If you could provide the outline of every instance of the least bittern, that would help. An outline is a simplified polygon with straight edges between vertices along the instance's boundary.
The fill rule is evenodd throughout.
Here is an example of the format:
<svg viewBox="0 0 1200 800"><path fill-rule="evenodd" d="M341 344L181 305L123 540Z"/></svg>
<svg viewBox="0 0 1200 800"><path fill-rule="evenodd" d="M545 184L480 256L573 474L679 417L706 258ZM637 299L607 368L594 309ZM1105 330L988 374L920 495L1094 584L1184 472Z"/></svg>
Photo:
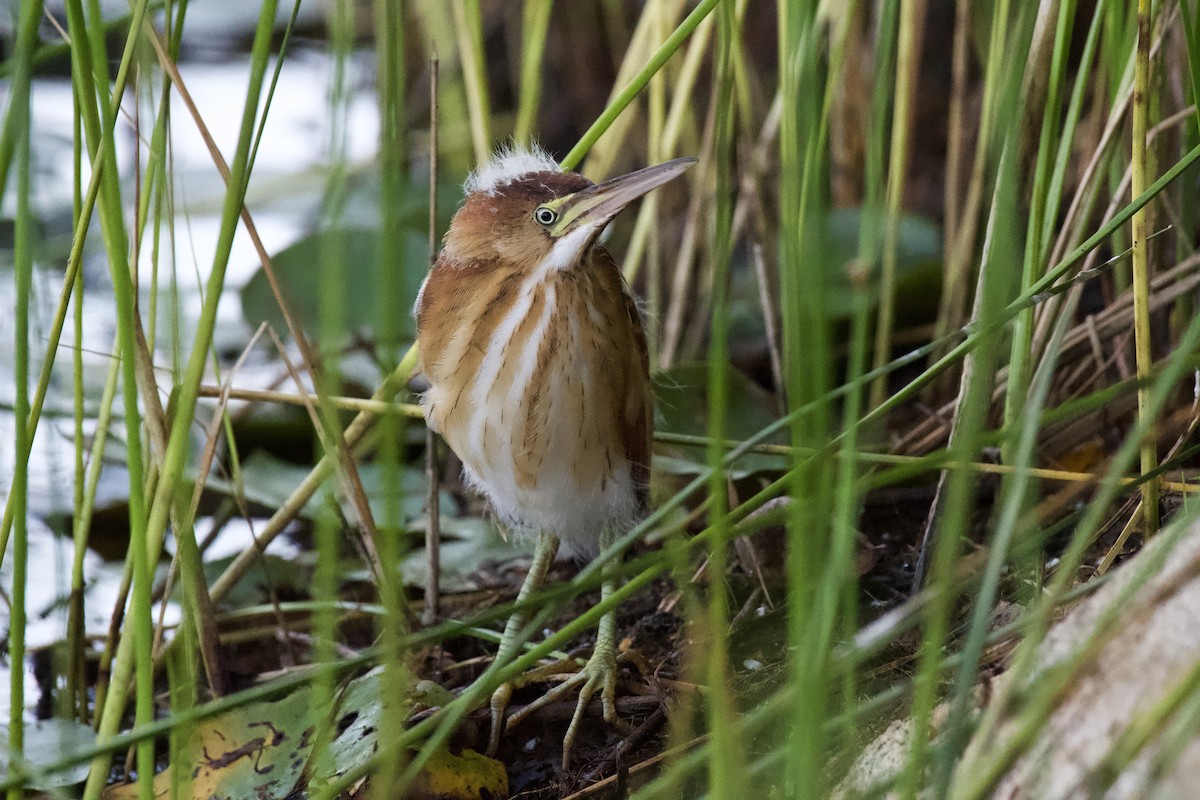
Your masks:
<svg viewBox="0 0 1200 800"><path fill-rule="evenodd" d="M468 483L487 497L495 514L511 532L536 535L534 558L499 646L497 662L506 663L515 653L529 612L520 606L541 586L560 542L575 555L593 557L606 542L629 529L646 510L653 415L646 340L639 311L614 259L596 240L610 221L629 203L683 173L696 159L678 159L597 184L562 168L541 150L503 150L468 178L464 203L451 222L438 259L424 283L416 303L419 349L429 387L422 397L428 425L442 436L462 461ZM526 710L557 699L578 686L580 698L563 742L565 766L582 712L599 690L606 722L616 724L616 615L611 611L601 619L592 656L578 675L557 687ZM502 687L493 695L490 751L495 751L511 687ZM610 570L602 583L602 599L614 590Z"/></svg>

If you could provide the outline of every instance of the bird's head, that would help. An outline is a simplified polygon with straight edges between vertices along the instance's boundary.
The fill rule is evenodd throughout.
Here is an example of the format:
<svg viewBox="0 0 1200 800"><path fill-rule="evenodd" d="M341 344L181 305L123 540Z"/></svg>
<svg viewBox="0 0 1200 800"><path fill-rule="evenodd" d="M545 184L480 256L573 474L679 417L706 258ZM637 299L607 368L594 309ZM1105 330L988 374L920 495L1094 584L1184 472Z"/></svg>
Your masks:
<svg viewBox="0 0 1200 800"><path fill-rule="evenodd" d="M697 159L684 157L595 184L575 172L563 171L549 155L536 150L503 150L470 176L465 185L466 199L452 221L444 242L443 257L460 262L497 261L564 270L578 264L608 223L629 203L678 176Z"/></svg>

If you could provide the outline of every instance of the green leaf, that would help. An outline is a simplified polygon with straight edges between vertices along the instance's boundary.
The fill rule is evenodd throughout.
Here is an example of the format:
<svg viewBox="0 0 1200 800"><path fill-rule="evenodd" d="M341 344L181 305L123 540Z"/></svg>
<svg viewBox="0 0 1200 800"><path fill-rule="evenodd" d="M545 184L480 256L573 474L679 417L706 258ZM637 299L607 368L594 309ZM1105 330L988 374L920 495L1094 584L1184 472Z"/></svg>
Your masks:
<svg viewBox="0 0 1200 800"><path fill-rule="evenodd" d="M69 755L95 745L95 733L90 727L71 720L51 719L35 722L27 722L24 727L24 759L27 770L31 776L26 785L31 789L48 790L70 786L85 781L89 770L88 764L84 763L53 773L44 773L43 769ZM6 721L0 728L0 775L9 773L8 725Z"/></svg>
<svg viewBox="0 0 1200 800"><path fill-rule="evenodd" d="M656 429L664 432L706 437L708 428L707 364L685 364L655 374ZM727 389L728 416L726 420L726 434L729 439L743 440L755 434L778 418L773 397L731 366L729 370L730 379ZM705 449L698 447L658 444L655 451L654 470L669 474L688 475L697 473L707 467ZM782 471L789 463L788 457L750 453L740 459L729 473L736 480L761 471ZM786 443L783 432L770 440L775 443Z"/></svg>
<svg viewBox="0 0 1200 800"><path fill-rule="evenodd" d="M221 800L243 800L247 798L281 798L287 796L300 779L316 738L314 732L327 716L310 687L304 687L279 700L253 703L199 723L193 731L184 752L186 775L178 775L179 763L175 763L154 778L154 797L171 797L173 781L182 784L190 780L190 796ZM112 786L103 793L105 800L132 800L138 797L136 784Z"/></svg>
<svg viewBox="0 0 1200 800"><path fill-rule="evenodd" d="M323 785L366 763L377 753L383 708L381 684L385 667L378 667L348 684L338 700L336 711L332 718L337 734L309 769L307 785L311 788ZM508 783L504 764L469 750L453 753L443 748L427 763L406 796L447 800L508 796ZM453 694L426 680L416 693L424 699L446 702L453 698Z"/></svg>
<svg viewBox="0 0 1200 800"><path fill-rule="evenodd" d="M471 578L486 561L506 561L531 552L531 542L520 538L515 541L507 541L501 537L494 525L485 519L463 519L458 521L457 527L460 534L466 533L464 523L473 523L474 532L457 541L442 541L439 550L439 585L444 592L453 593L474 591L483 588ZM402 562L400 570L404 585L412 587L425 587L428 574L428 562L425 549L412 551Z"/></svg>
<svg viewBox="0 0 1200 800"><path fill-rule="evenodd" d="M315 232L299 240L275 255L272 261L275 276L298 324L308 333L317 333L323 286L321 269L336 269L340 272L347 336L368 335L384 309L402 319L401 333L411 339L416 333L411 311L428 266L428 248L424 235L411 231L405 232L403 252L380 256L381 236L377 228L337 228ZM245 320L253 329L265 321L280 333L288 329L261 267L241 290L242 309ZM382 269L402 270L401 292L395 297L381 297L379 276Z"/></svg>
<svg viewBox="0 0 1200 800"><path fill-rule="evenodd" d="M879 217L870 221L882 231L882 212L871 212L861 208L843 208L830 211L825 240L824 264L825 268L828 315L834 319L851 316L856 302L865 299L873 306L878 303L878 263L870 275L865 290L856 286L849 268L859 260L861 233L866 216ZM940 278L942 252L941 231L933 222L913 214L902 214L898 221L896 263L897 291L901 298L897 303L897 308L905 308L906 282L932 270L935 277ZM927 280L919 283L922 293L913 295L908 299L921 300L923 305L929 305L929 298L935 311L940 284L930 293Z"/></svg>
<svg viewBox="0 0 1200 800"><path fill-rule="evenodd" d="M311 467L295 464L275 457L257 449L242 464L243 494L248 501L273 510L279 508L311 471ZM400 508L405 521L417 518L424 512L427 482L424 471L413 467L400 467L400 485L384 484L384 470L375 461L357 465L357 471L372 510L378 520L384 519L385 501L400 492ZM311 497L300 513L301 518L314 522L319 515L331 513L324 501L324 493L318 492ZM232 493L233 487L224 479L214 476L207 483L209 489ZM448 515L455 512L454 504L443 497L441 510Z"/></svg>

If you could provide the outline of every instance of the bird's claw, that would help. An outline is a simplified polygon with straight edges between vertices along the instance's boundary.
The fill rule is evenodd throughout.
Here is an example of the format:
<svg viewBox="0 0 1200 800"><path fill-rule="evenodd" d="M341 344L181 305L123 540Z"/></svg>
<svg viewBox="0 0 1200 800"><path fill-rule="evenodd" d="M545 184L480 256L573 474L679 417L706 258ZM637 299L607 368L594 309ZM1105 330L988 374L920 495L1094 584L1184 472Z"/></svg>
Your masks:
<svg viewBox="0 0 1200 800"><path fill-rule="evenodd" d="M569 766L570 753L573 746L579 723L587 706L598 689L601 694L602 712L605 723L620 730L624 727L617 716L616 705L616 689L617 663L615 655L610 648L598 648L580 673L585 679L580 689L576 708L563 740L562 770L566 771Z"/></svg>
<svg viewBox="0 0 1200 800"><path fill-rule="evenodd" d="M503 683L493 693L490 699L491 723L488 746L486 752L488 756L494 756L498 748L501 729L505 711L510 701L514 688L513 683Z"/></svg>
<svg viewBox="0 0 1200 800"><path fill-rule="evenodd" d="M617 716L616 699L617 658L611 648L598 647L582 669L513 714L504 722L504 713L514 689L514 683L504 684L493 693L491 702L492 722L488 753L493 755L498 747L501 728L510 729L541 709L562 699L578 688L578 698L575 711L563 740L562 769L567 769L579 724L587 707L598 690L601 697L603 720L609 725L620 730L625 728ZM520 683L528 683L534 676L523 676Z"/></svg>

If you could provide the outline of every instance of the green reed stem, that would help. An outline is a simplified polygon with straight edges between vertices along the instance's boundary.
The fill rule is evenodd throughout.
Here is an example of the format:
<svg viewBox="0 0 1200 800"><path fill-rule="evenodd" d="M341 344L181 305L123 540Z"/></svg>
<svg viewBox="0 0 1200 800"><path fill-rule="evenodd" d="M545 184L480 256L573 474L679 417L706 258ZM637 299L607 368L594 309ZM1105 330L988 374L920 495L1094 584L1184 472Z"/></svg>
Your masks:
<svg viewBox="0 0 1200 800"><path fill-rule="evenodd" d="M553 0L526 0L524 7L519 97L517 113L513 136L516 146L526 146L533 142L538 110L540 106L542 85L541 72Z"/></svg>
<svg viewBox="0 0 1200 800"><path fill-rule="evenodd" d="M1145 191L1147 183L1150 58L1152 19L1150 0L1139 0L1137 10L1137 31L1132 118L1133 137L1131 194L1135 197ZM1131 225L1133 250L1132 273L1136 372L1140 380L1148 378L1152 363L1149 299L1149 209L1144 207L1133 215ZM1157 428L1152 417L1148 416L1149 388L1142 388L1138 394L1139 415L1144 421L1145 434L1140 449L1141 470L1145 474L1153 473L1157 465ZM1155 534L1159 523L1159 491L1157 481L1147 481L1142 488L1143 523L1146 535Z"/></svg>
<svg viewBox="0 0 1200 800"><path fill-rule="evenodd" d="M486 163L492 152L491 114L486 71L486 55L484 51L482 14L479 0L462 0L451 4L454 15L456 33L469 114L471 137L475 153L475 159L478 164Z"/></svg>
<svg viewBox="0 0 1200 800"><path fill-rule="evenodd" d="M879 288L879 302L874 341L874 366L879 367L889 361L895 314L899 226L904 198L910 149L910 131L915 119L913 106L920 63L921 24L925 17L925 0L901 0L899 19L898 51L894 73L893 106L886 198L886 211ZM878 406L887 395L887 383L881 380L872 385L870 406Z"/></svg>
<svg viewBox="0 0 1200 800"><path fill-rule="evenodd" d="M42 3L34 2L22 20L14 58L16 65L5 127L12 130L17 181L14 253L15 319L14 329L15 427L16 453L21 454L30 450L32 431L28 424L29 404L29 318L33 268L33 238L36 224L31 210L31 152L30 85L32 77L32 53ZM15 461L11 491L16 521L13 539L12 588L9 600L10 614L8 636L9 684L8 764L20 763L25 756L26 599L28 580L28 534L27 515L29 460L18 456ZM7 791L8 800L22 800L25 790L18 784Z"/></svg>
<svg viewBox="0 0 1200 800"><path fill-rule="evenodd" d="M725 0L717 10L716 102L717 106L713 154L716 165L716 188L712 245L712 310L708 362L708 432L710 439L707 455L710 472L708 495L714 536L708 554L710 580L705 618L703 673L710 692L705 704L708 723L714 746L710 751L709 768L710 785L719 796L732 797L744 783L744 754L740 742L733 736L734 711L728 667L727 635L729 612L724 580L729 493L726 477L720 466L724 458L724 434L729 408L728 388L729 374L729 320L728 299L731 268L733 200L736 193L732 53L737 32L733 0Z"/></svg>

